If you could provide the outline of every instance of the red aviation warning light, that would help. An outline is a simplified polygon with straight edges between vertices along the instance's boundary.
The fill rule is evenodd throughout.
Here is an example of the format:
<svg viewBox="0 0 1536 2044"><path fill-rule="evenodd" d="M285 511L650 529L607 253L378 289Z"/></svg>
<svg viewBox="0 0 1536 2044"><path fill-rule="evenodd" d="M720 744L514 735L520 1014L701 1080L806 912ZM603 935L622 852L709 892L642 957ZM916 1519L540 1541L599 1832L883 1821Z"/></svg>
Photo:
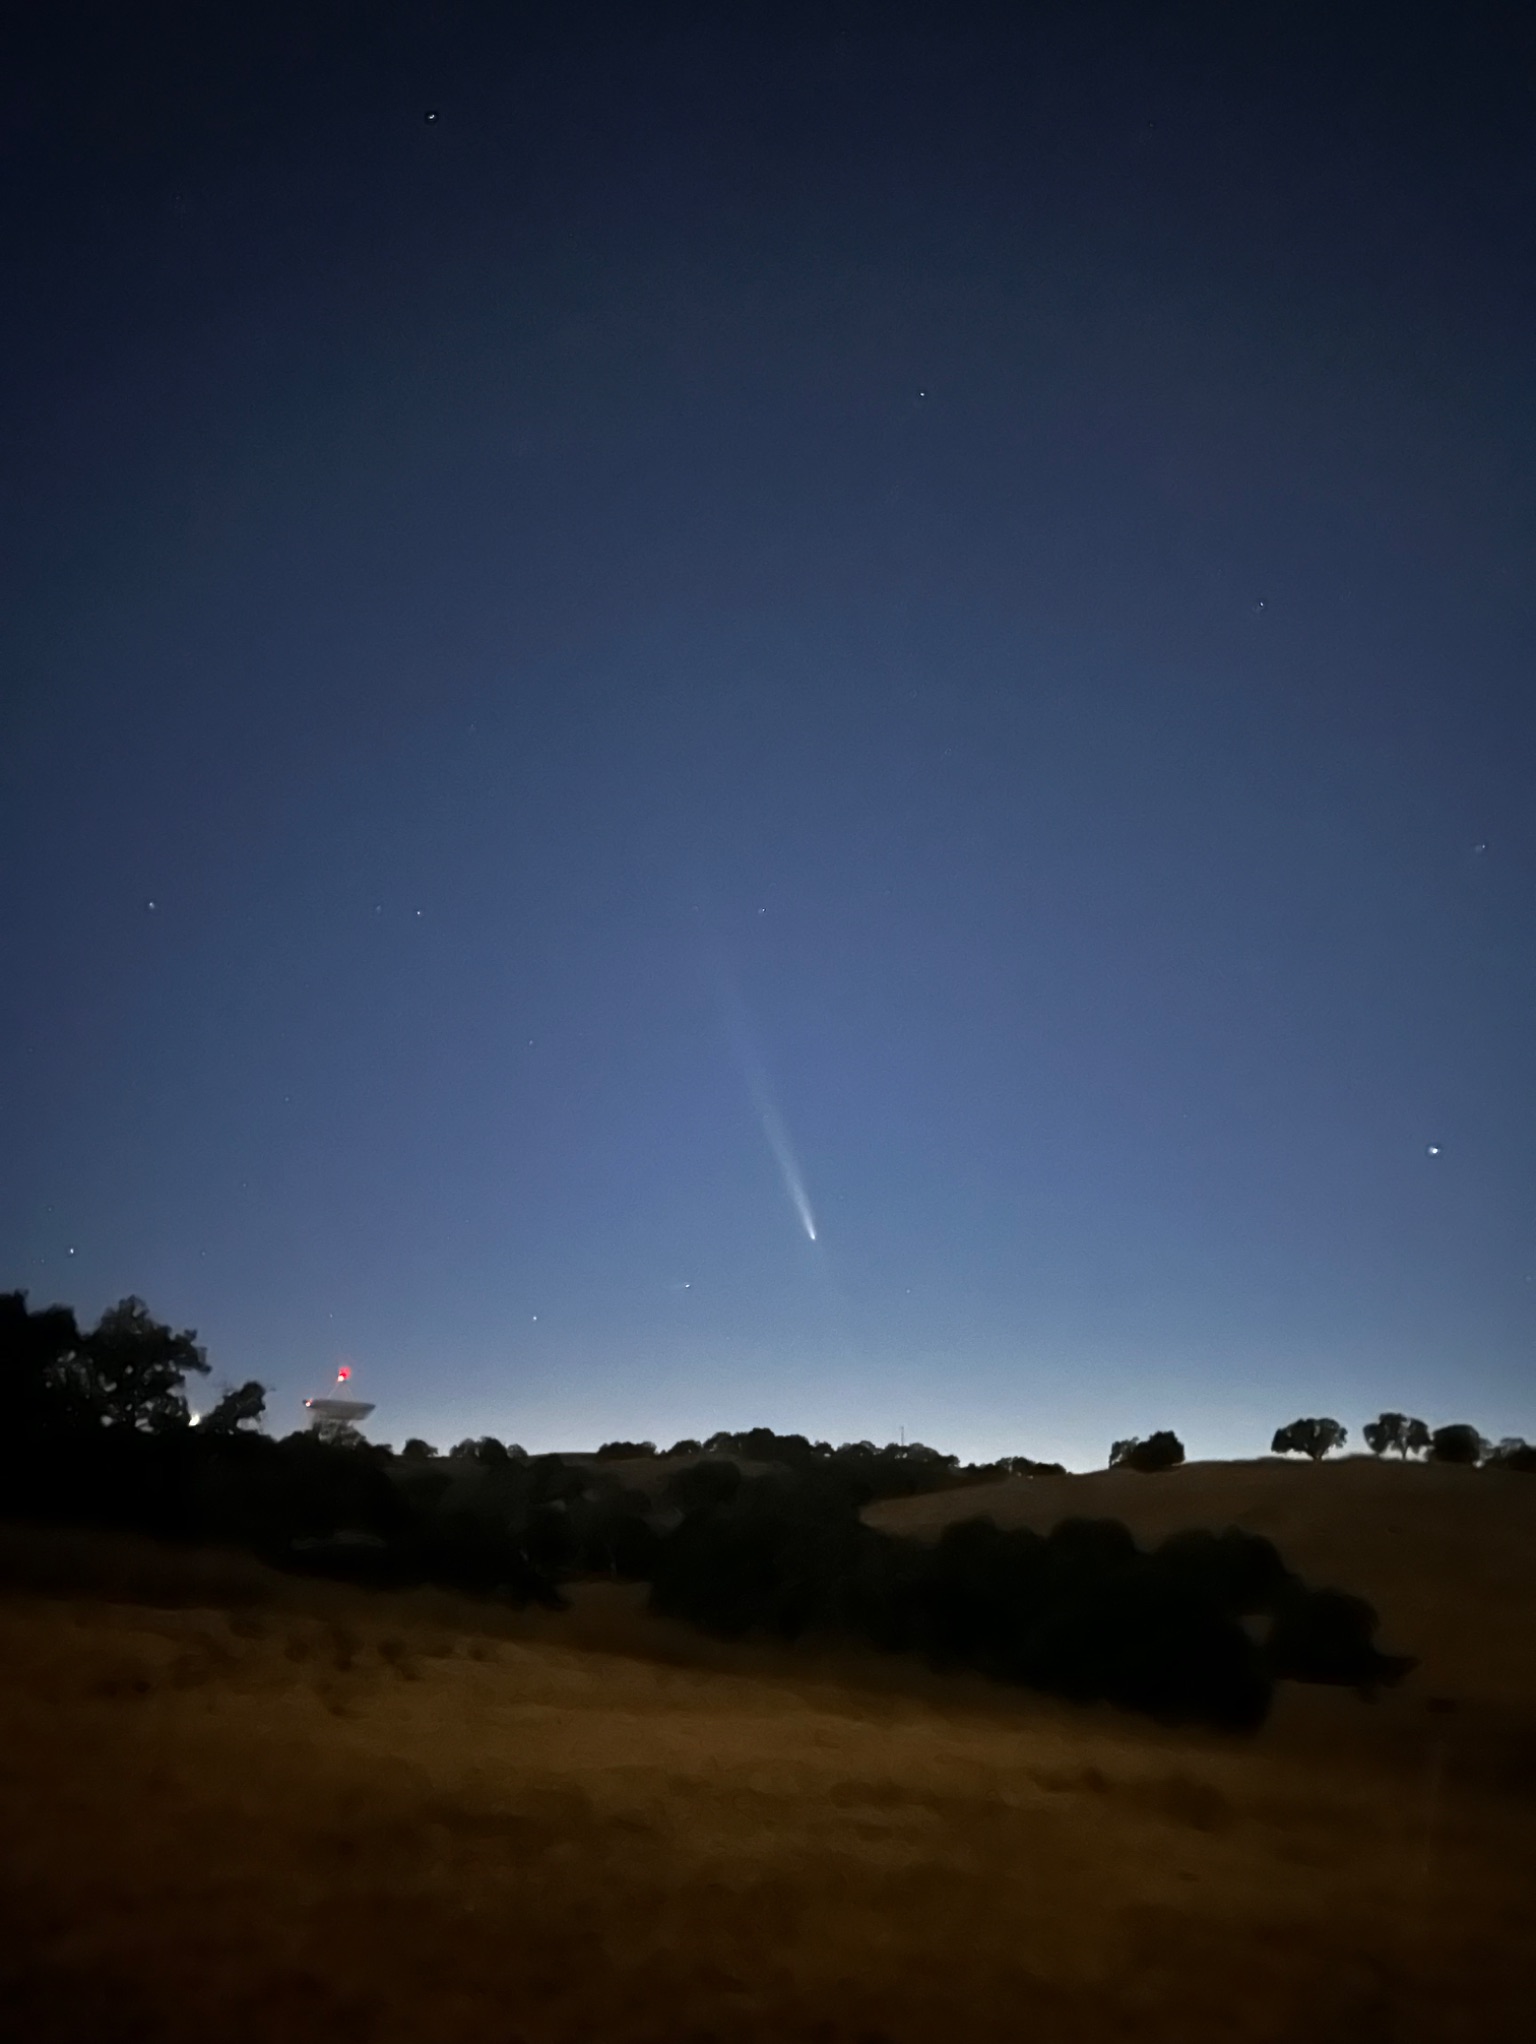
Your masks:
<svg viewBox="0 0 1536 2044"><path fill-rule="evenodd" d="M346 1365L343 1365L338 1368L337 1375L337 1383L346 1383L350 1378L352 1373L350 1367Z"/></svg>

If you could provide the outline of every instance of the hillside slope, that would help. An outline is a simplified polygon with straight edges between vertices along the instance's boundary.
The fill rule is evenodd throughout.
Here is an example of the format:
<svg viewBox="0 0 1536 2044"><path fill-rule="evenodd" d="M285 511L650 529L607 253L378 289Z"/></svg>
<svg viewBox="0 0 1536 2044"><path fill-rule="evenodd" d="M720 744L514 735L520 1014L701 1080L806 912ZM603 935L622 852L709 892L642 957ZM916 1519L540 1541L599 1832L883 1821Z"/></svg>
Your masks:
<svg viewBox="0 0 1536 2044"><path fill-rule="evenodd" d="M1237 1526L1272 1538L1288 1564L1316 1585L1334 1585L1367 1597L1382 1615L1382 1645L1421 1657L1418 1687L1536 1709L1536 1648L1530 1621L1536 1606L1536 1479L1503 1471L1380 1462L1360 1456L1314 1466L1278 1460L1198 1463L1152 1477L1122 1470L1027 1478L876 1504L865 1513L869 1523L892 1533L932 1538L951 1521L985 1515L1001 1526L1045 1530L1070 1515L1121 1519L1141 1541L1154 1541L1182 1528Z"/></svg>
<svg viewBox="0 0 1536 2044"><path fill-rule="evenodd" d="M55 1594L0 1592L0 2034L38 2044L487 2044L1008 2044L1034 2037L1070 2044L1511 2044L1527 2030L1529 1927L1536 1903L1528 1835L1536 1788L1527 1757L1498 1762L1477 1711L1437 1716L1400 1691L1370 1710L1348 1692L1291 1689L1262 1736L1240 1739L933 1676L890 1657L817 1662L788 1647L723 1646L629 1610L628 1586L588 1584L593 1609L521 1614L276 1578L240 1560L127 1547L103 1573L99 1540L69 1539L55 1556Z"/></svg>

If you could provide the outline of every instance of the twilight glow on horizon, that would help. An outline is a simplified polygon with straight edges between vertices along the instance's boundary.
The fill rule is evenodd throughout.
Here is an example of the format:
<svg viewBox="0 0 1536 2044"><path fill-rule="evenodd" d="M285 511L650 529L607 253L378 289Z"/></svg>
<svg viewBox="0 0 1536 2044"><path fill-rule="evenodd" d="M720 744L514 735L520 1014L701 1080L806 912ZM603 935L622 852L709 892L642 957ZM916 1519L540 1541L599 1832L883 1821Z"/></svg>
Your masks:
<svg viewBox="0 0 1536 2044"><path fill-rule="evenodd" d="M1360 1424L1384 1407L1536 1436L1536 690L1536 376L1528 89L1459 16L1376 46L1223 8L1184 33L1139 8L630 10L578 5L353 24L290 64L297 13L84 56L77 98L57 93L59 23L20 62L7 129L6 487L0 502L1 1285L93 1315L127 1292L207 1344L216 1386L259 1377L281 1433L348 1361L377 1439L493 1434L536 1451L751 1426L1102 1465L1112 1438L1174 1427L1193 1456L1257 1454L1299 1412Z"/></svg>

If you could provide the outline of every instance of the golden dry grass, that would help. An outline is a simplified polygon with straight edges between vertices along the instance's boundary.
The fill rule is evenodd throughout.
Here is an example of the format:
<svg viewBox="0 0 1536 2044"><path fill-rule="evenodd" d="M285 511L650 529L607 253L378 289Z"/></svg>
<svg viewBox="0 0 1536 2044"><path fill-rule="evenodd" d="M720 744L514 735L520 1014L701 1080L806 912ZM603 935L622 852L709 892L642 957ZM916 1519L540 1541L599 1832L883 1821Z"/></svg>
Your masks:
<svg viewBox="0 0 1536 2044"><path fill-rule="evenodd" d="M1536 1891L1528 1834L1536 1793L1514 1652L1481 1661L1452 1713L1428 1710L1422 1684L1368 1706L1346 1693L1291 1690L1257 1740L1168 1731L1104 1709L1080 1712L874 1657L715 1645L643 1616L640 1593L592 1584L570 1614L517 1617L435 1596L376 1598L139 1545L10 1536L0 1554L11 1587L0 1601L0 2034L49 2044L206 2039L662 2044L1028 2039L1424 2044L1519 2037ZM1420 1486L1447 1526L1422 1536L1455 1556L1464 1512L1453 1491ZM1360 1566L1304 1567L1368 1589L1365 1539ZM1458 1585L1464 1606L1481 1598L1480 1562ZM1388 1644L1417 1647L1407 1604Z"/></svg>

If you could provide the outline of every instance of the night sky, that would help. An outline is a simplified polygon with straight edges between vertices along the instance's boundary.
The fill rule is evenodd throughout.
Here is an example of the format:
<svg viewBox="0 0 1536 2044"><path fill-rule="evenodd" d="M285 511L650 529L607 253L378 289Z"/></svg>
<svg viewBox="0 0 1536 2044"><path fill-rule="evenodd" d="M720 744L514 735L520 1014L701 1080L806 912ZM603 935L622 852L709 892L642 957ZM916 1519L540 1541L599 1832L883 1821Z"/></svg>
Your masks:
<svg viewBox="0 0 1536 2044"><path fill-rule="evenodd" d="M1263 5L331 5L45 7L4 54L0 585L0 1283L94 1314L128 1291L207 1342L218 1384L261 1377L280 1433L348 1359L380 1440L492 1433L535 1449L753 1425L1103 1464L1111 1438L1172 1424L1195 1455L1254 1454L1297 1412L1361 1423L1384 1405L1530 1435L1536 1326L1536 15L1526 8Z"/></svg>

